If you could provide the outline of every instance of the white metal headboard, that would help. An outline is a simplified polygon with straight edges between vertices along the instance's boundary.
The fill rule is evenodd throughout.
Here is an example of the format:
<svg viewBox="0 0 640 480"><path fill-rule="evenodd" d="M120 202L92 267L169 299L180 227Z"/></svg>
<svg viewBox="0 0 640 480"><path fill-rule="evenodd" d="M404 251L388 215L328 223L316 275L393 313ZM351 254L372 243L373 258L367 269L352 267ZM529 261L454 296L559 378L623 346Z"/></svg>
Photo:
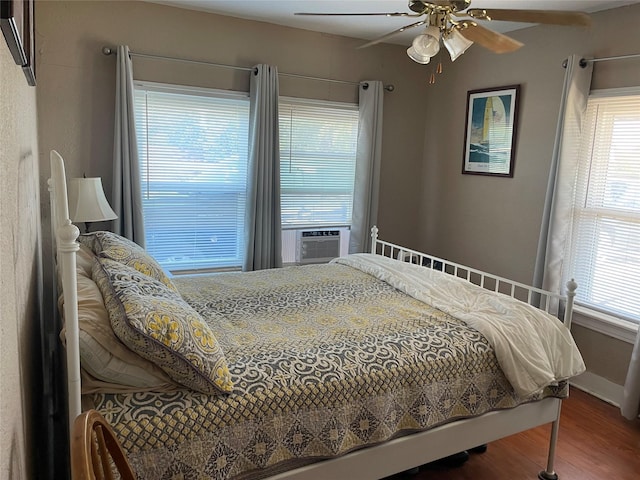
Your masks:
<svg viewBox="0 0 640 480"><path fill-rule="evenodd" d="M79 235L79 230L70 220L68 210L67 189L64 162L58 151L52 150L50 154L51 177L48 182L51 208L51 220L53 240L56 250L56 263L60 273L64 298L64 318L66 334L66 354L68 397L68 417L70 430L75 419L81 412L81 386L79 344L77 291L76 260L76 253L79 249L79 245L76 241Z"/></svg>

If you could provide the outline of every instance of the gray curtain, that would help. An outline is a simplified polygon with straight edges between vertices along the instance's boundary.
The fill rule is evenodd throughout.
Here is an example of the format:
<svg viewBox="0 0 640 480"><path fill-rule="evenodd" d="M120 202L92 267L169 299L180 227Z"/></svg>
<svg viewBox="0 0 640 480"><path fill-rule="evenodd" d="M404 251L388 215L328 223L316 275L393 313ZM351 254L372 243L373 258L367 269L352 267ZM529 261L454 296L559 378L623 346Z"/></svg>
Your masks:
<svg viewBox="0 0 640 480"><path fill-rule="evenodd" d="M377 222L382 140L383 106L384 87L381 81L364 81L359 85L359 122L353 207L349 247L349 253L357 253L369 251L371 245L370 228Z"/></svg>
<svg viewBox="0 0 640 480"><path fill-rule="evenodd" d="M145 239L139 163L134 117L134 93L132 63L127 46L119 46L117 50L117 67L114 142L114 152L112 200L112 206L118 217L113 223L113 231L145 247Z"/></svg>
<svg viewBox="0 0 640 480"><path fill-rule="evenodd" d="M259 64L251 75L250 93L249 157L245 225L245 251L243 271L282 267L280 195L280 168L279 145L278 108L279 89L277 67Z"/></svg>
<svg viewBox="0 0 640 480"><path fill-rule="evenodd" d="M562 96L546 196L533 280L534 286L556 292L564 291L568 273L564 269L563 261L567 250L571 245L572 210L575 194L575 180L579 160L578 155L581 127L590 89L593 63L579 64L583 56L573 55L567 60Z"/></svg>

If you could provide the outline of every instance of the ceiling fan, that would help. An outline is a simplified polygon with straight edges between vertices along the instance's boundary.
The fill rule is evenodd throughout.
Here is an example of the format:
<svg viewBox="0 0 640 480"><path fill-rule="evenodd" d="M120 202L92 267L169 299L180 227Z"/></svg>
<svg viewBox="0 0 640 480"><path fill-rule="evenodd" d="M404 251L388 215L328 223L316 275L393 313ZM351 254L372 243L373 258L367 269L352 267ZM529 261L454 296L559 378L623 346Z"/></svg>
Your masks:
<svg viewBox="0 0 640 480"><path fill-rule="evenodd" d="M366 43L358 48L365 48L384 41L393 36L407 30L424 26L425 30L413 40L412 46L408 48L407 53L411 59L418 63L427 64L439 51L441 41L449 52L453 62L475 42L496 53L506 53L515 51L524 45L519 41L480 25L477 21L504 21L546 24L588 26L592 22L586 13L569 11L494 9L470 8L471 0L409 0L408 5L410 12L380 13L322 13L300 12L294 15L321 16L380 16L421 18L417 22L407 25Z"/></svg>

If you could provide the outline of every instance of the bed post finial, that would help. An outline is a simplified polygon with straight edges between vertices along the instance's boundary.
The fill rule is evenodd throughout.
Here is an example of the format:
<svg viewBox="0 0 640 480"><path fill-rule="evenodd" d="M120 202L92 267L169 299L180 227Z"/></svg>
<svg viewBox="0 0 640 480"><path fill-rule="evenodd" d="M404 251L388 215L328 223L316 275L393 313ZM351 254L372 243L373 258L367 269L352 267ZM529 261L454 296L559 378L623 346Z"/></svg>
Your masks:
<svg viewBox="0 0 640 480"><path fill-rule="evenodd" d="M66 252L75 252L79 249L79 245L76 241L80 234L79 228L68 220L66 221L68 222L60 226L56 230L59 241L59 250Z"/></svg>
<svg viewBox="0 0 640 480"><path fill-rule="evenodd" d="M578 285L576 281L573 278L566 283L567 292L566 295L567 298L563 322L566 327L569 328L571 327L572 314L575 296Z"/></svg>
<svg viewBox="0 0 640 480"><path fill-rule="evenodd" d="M371 252L372 254L376 254L376 250L378 238L378 230L377 226L374 225L371 229Z"/></svg>

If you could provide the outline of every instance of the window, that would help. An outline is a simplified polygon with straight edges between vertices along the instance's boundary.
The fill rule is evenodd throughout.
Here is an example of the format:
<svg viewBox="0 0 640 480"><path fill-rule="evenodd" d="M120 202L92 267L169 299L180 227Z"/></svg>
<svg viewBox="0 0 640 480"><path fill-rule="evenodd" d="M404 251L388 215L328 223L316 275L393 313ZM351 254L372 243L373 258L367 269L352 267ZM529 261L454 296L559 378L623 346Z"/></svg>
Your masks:
<svg viewBox="0 0 640 480"><path fill-rule="evenodd" d="M594 93L589 98L583 132L580 154L581 162L577 177L572 244L571 269L579 286L576 299L578 304L636 322L640 322L640 91L631 95L621 95L617 93Z"/></svg>
<svg viewBox="0 0 640 480"><path fill-rule="evenodd" d="M358 105L282 98L279 103L280 148L281 174L281 209L283 228L319 226L350 226L352 213L358 124Z"/></svg>
<svg viewBox="0 0 640 480"><path fill-rule="evenodd" d="M135 83L135 116L140 161L146 247L162 266L173 273L234 267L241 267L244 251L244 223L248 151L249 99L247 94L140 82ZM281 196L283 228L338 226L351 226L358 123L358 106L351 104L280 98Z"/></svg>
<svg viewBox="0 0 640 480"><path fill-rule="evenodd" d="M147 249L163 267L172 272L238 266L242 265L248 147L249 101L247 95L184 87L175 87L136 83L135 102L135 113L140 161L146 244Z"/></svg>

